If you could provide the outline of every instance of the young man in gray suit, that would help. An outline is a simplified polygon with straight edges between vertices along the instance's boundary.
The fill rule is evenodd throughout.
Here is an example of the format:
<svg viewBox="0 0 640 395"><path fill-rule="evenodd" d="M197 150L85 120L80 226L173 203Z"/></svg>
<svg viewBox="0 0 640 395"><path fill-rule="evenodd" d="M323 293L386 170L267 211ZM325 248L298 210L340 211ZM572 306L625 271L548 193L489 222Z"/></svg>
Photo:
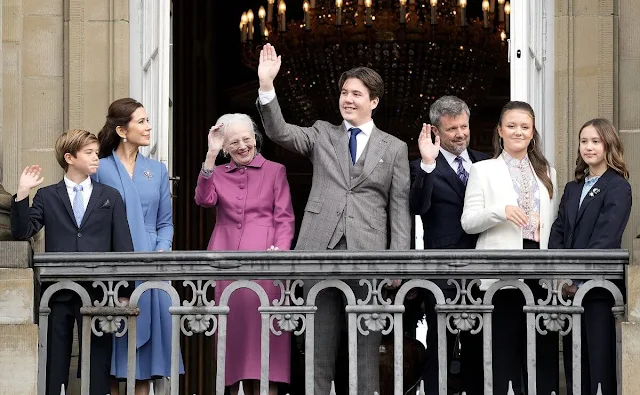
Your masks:
<svg viewBox="0 0 640 395"><path fill-rule="evenodd" d="M357 67L342 74L339 83L340 92L339 108L344 121L338 126L319 120L311 127L301 127L286 123L282 115L275 92L273 82L280 68L281 60L271 45L266 43L261 52L258 74L260 84L258 107L267 136L286 149L309 157L313 164L312 185L295 250L409 250L411 223L409 211L410 180L407 145L402 141L378 129L373 122L372 113L377 106L384 89L383 81L379 74L367 67ZM316 300L317 310L315 318L315 394L329 394L331 381L335 378L335 365L340 338L339 333L346 323L343 296L339 290L333 288L320 292ZM379 356L380 332L372 332L366 336L358 334L358 394L372 394L379 389ZM367 288L359 286L356 281L348 281L354 291L356 298L366 298Z"/></svg>

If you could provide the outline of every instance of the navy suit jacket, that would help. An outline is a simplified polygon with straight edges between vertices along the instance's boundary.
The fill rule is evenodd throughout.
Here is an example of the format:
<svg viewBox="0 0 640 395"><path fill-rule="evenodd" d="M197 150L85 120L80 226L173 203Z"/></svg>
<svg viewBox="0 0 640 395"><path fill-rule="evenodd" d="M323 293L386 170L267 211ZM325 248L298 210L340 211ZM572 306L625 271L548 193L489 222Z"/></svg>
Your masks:
<svg viewBox="0 0 640 395"><path fill-rule="evenodd" d="M632 203L632 194L629 182L613 170L609 168L593 186L580 205L580 196L585 182L570 181L566 186L559 207L558 216L552 227L549 242L549 249L620 249L622 236L630 215Z"/></svg>
<svg viewBox="0 0 640 395"><path fill-rule="evenodd" d="M77 225L65 183L62 181L57 184L38 189L30 208L28 198L15 202L15 195L12 200L11 225L12 236L19 240L26 240L35 235L42 227L46 227L45 238L45 252L106 252L113 251L120 252L133 251L133 246L123 202L119 192L113 188L96 182L92 183L93 189L80 226Z"/></svg>
<svg viewBox="0 0 640 395"><path fill-rule="evenodd" d="M462 228L460 221L464 205L465 186L440 152L436 160L436 167L433 172L427 173L420 168L420 159L411 162L410 167L412 183L410 193L410 209L412 214L421 216L424 230L424 249L474 249L479 235L468 235ZM490 158L488 155L477 151L467 150L472 163Z"/></svg>

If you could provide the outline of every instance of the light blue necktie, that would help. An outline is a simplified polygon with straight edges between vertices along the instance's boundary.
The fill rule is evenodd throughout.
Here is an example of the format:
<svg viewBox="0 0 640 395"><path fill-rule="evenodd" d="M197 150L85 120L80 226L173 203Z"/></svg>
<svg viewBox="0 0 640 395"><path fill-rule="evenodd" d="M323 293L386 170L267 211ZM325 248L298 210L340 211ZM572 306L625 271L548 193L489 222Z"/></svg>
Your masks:
<svg viewBox="0 0 640 395"><path fill-rule="evenodd" d="M77 185L72 188L76 194L75 195L73 203L73 211L76 221L78 228L81 224L81 222L85 212L85 210L82 191L83 191L82 185Z"/></svg>

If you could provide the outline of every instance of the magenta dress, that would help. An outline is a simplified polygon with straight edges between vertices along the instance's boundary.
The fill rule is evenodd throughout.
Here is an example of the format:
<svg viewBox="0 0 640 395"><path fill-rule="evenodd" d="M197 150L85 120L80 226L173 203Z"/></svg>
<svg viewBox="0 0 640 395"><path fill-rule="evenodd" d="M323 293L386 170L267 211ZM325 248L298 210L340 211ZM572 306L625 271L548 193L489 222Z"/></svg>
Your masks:
<svg viewBox="0 0 640 395"><path fill-rule="evenodd" d="M266 251L272 244L282 250L289 250L294 236L294 217L289 187L284 166L267 160L258 154L248 166L238 167L233 163L216 167L209 178L199 175L194 202L203 207L216 207L216 223L207 250L226 251ZM259 299L253 291L240 288L231 295L229 302L230 311L227 322L227 343L225 385L229 386L241 380L260 379L260 342L261 322L258 310ZM270 334L270 352L269 381L290 383L290 333L284 332L279 336ZM273 280L257 281L267 293L270 301L280 298L280 288L273 285ZM220 298L223 290L231 282L218 280L215 291L216 301Z"/></svg>

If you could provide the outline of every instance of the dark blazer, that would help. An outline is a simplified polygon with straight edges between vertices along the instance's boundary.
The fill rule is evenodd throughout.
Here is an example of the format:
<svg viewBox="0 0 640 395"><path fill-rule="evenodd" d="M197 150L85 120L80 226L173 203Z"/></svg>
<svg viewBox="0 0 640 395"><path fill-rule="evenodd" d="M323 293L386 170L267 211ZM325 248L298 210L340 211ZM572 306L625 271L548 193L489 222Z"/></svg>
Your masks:
<svg viewBox="0 0 640 395"><path fill-rule="evenodd" d="M93 181L93 189L80 227L76 223L64 180L57 184L41 188L36 194L30 208L28 197L17 202L12 198L11 223L11 232L16 239L26 240L45 227L45 252L104 252L115 251L120 252L133 251L133 246L122 197L116 189ZM68 383L73 324L81 325L80 300L73 291L64 290L54 293L51 299L50 329L48 335L46 394L57 394L62 384ZM111 336L92 336L90 358L90 395L101 395L107 393L110 387L109 375L112 349ZM92 287L88 282L82 284L93 299L102 300L101 289Z"/></svg>
<svg viewBox="0 0 640 395"><path fill-rule="evenodd" d="M436 159L436 167L433 172L427 173L420 168L420 159L412 161L410 165L410 171L412 183L410 193L410 209L412 214L421 216L424 230L424 249L474 249L478 235L470 235L464 232L460 223L464 205L465 187L442 154L440 152ZM491 158L486 154L477 151L467 150L472 163Z"/></svg>
<svg viewBox="0 0 640 395"><path fill-rule="evenodd" d="M566 186L559 207L558 216L552 227L549 242L549 249L616 249L621 248L621 240L631 212L632 198L631 186L628 181L609 168L598 180L586 196L580 206L580 196L585 182L570 181Z"/></svg>
<svg viewBox="0 0 640 395"><path fill-rule="evenodd" d="M92 182L93 188L81 225L77 226L65 183L62 181L57 184L41 188L36 194L30 208L28 198L15 202L15 195L12 200L11 225L12 236L19 240L25 240L35 235L42 227L46 227L45 238L45 252L106 252L113 251L120 252L133 251L133 246L123 202L119 192L115 189L96 182Z"/></svg>

